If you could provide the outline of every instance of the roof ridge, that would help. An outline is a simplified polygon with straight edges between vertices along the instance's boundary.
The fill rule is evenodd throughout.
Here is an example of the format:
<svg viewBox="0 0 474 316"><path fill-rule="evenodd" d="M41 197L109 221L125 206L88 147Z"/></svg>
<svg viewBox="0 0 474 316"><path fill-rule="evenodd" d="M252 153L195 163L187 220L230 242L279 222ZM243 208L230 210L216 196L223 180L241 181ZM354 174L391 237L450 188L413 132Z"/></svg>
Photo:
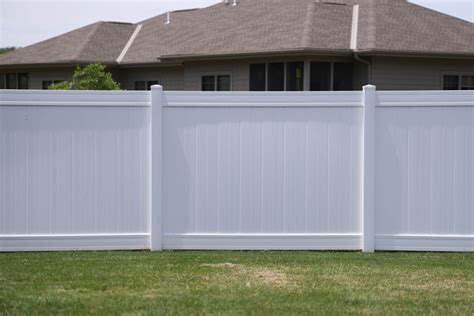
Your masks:
<svg viewBox="0 0 474 316"><path fill-rule="evenodd" d="M138 24L135 29L133 33L131 35L129 39L126 43L120 54L116 60L116 61L119 65L125 57L129 49L132 45L134 41L138 35L141 30L143 26L143 24Z"/></svg>
<svg viewBox="0 0 474 316"><path fill-rule="evenodd" d="M77 53L73 55L71 59L74 60L79 60L79 57L86 47L91 41L93 37L97 32L98 28L105 22L100 21L98 22L95 23L95 24L88 35L87 36L84 41L79 47Z"/></svg>
<svg viewBox="0 0 474 316"><path fill-rule="evenodd" d="M166 16L167 13L180 13L192 11L197 11L219 6L223 5L225 4L221 1L214 4L209 5L207 6L194 8L186 9L180 9L172 11L163 12L157 15L151 17L144 20L138 21L140 22L135 23L136 25L141 24L145 24L162 16Z"/></svg>
<svg viewBox="0 0 474 316"><path fill-rule="evenodd" d="M371 49L375 48L376 44L377 29L376 24L376 1L370 1L368 5L368 30L367 28L368 36L368 48Z"/></svg>
<svg viewBox="0 0 474 316"><path fill-rule="evenodd" d="M126 25L134 25L134 23L129 22L113 21L98 21L106 24L111 24Z"/></svg>
<svg viewBox="0 0 474 316"><path fill-rule="evenodd" d="M312 37L311 38L314 19L314 15L316 8L316 2L311 2L311 3L307 5L307 10L304 23L303 30L302 42L301 43L302 47L308 47L310 46Z"/></svg>

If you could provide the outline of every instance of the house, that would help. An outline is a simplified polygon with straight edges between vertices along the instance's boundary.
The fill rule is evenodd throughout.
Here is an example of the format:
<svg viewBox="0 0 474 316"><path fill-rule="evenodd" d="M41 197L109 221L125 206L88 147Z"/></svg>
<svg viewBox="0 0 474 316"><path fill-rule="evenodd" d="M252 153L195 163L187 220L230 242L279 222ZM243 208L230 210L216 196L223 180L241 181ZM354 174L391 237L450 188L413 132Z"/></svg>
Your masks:
<svg viewBox="0 0 474 316"><path fill-rule="evenodd" d="M166 90L245 91L299 91L358 90L367 82L376 85L379 90L407 90L474 89L474 27L472 23L401 0L226 0L206 8L171 12L135 24L112 22L98 22L48 40L0 56L0 88L15 89L46 89L50 83L71 79L75 66L98 62L106 64L123 88L129 90L144 90L157 83L162 84Z"/></svg>

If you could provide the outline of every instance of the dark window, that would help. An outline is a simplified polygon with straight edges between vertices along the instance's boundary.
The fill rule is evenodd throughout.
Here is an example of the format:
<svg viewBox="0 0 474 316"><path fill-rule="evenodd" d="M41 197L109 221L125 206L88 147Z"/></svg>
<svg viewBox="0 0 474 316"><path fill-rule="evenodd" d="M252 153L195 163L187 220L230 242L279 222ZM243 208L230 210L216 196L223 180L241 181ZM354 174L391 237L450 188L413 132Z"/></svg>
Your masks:
<svg viewBox="0 0 474 316"><path fill-rule="evenodd" d="M303 91L304 87L304 62L289 62L291 63L287 63L287 91Z"/></svg>
<svg viewBox="0 0 474 316"><path fill-rule="evenodd" d="M151 90L151 86L159 84L159 82L157 81L148 81L147 84L147 90Z"/></svg>
<svg viewBox="0 0 474 316"><path fill-rule="evenodd" d="M50 85L54 84L53 83L53 81L43 81L42 84L42 89L44 90L48 90Z"/></svg>
<svg viewBox="0 0 474 316"><path fill-rule="evenodd" d="M265 91L266 89L266 64L262 63L264 64L251 64L250 67L250 72L249 77L250 75L249 90L252 91Z"/></svg>
<svg viewBox="0 0 474 316"><path fill-rule="evenodd" d="M310 91L327 91L331 90L331 83L330 85L331 77L331 64L328 62L311 62L310 67L311 67L310 72Z"/></svg>
<svg viewBox="0 0 474 316"><path fill-rule="evenodd" d="M6 74L6 89L17 89L17 75L14 73L9 73L11 74Z"/></svg>
<svg viewBox="0 0 474 316"><path fill-rule="evenodd" d="M217 77L217 91L230 91L231 89L231 76L229 75L220 75L218 76Z"/></svg>
<svg viewBox="0 0 474 316"><path fill-rule="evenodd" d="M29 80L28 73L19 73L18 76L18 89L28 89L29 87Z"/></svg>
<svg viewBox="0 0 474 316"><path fill-rule="evenodd" d="M455 75L446 75L444 76L443 85L443 90L459 90L459 76Z"/></svg>
<svg viewBox="0 0 474 316"><path fill-rule="evenodd" d="M284 63L269 63L268 66L268 91L284 91Z"/></svg>
<svg viewBox="0 0 474 316"><path fill-rule="evenodd" d="M202 76L202 91L215 91L215 76Z"/></svg>
<svg viewBox="0 0 474 316"><path fill-rule="evenodd" d="M334 68L333 91L353 91L353 63L334 63Z"/></svg>
<svg viewBox="0 0 474 316"><path fill-rule="evenodd" d="M135 81L135 90L146 90L146 82L144 81Z"/></svg>
<svg viewBox="0 0 474 316"><path fill-rule="evenodd" d="M5 76L4 74L0 74L0 89L5 89Z"/></svg>
<svg viewBox="0 0 474 316"><path fill-rule="evenodd" d="M461 81L461 90L474 90L474 76L462 76Z"/></svg>

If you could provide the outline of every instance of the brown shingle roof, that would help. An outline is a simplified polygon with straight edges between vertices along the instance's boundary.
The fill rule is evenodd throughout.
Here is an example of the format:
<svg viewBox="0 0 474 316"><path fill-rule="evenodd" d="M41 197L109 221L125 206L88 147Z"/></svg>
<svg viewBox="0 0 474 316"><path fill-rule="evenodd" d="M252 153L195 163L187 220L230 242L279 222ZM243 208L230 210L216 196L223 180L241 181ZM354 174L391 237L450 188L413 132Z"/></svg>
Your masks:
<svg viewBox="0 0 474 316"><path fill-rule="evenodd" d="M114 63L117 58L136 27L135 25L131 24L112 22L98 22L67 33L39 43L23 48L18 49L9 53L0 56L0 65L33 64L51 64L101 62L104 63Z"/></svg>
<svg viewBox="0 0 474 316"><path fill-rule="evenodd" d="M361 22L366 24L364 32L365 40L359 41L359 49L378 51L406 53L455 54L463 54L474 55L474 24L463 20L404 1L388 1L384 0L372 1L363 0L361 7Z"/></svg>
<svg viewBox="0 0 474 316"><path fill-rule="evenodd" d="M238 6L226 5L222 2L204 9L171 12L171 23L166 24L166 13L141 22L142 27L120 64L153 63L170 58L268 53L281 53L302 51L352 54L350 47L354 4L360 4L359 16L357 50L368 53L382 53L445 54L474 56L474 24L400 0L239 0ZM99 22L46 41L0 56L0 65L98 62L114 64L138 25L115 23Z"/></svg>
<svg viewBox="0 0 474 316"><path fill-rule="evenodd" d="M129 63L156 62L157 58L164 58L170 56L243 54L248 53L290 51L311 48L323 51L343 50L349 52L352 6L324 4L306 0L243 0L236 6L226 5L222 3L201 10L171 13L171 23L166 26L166 15L161 15L143 22L143 28L124 58L123 63Z"/></svg>

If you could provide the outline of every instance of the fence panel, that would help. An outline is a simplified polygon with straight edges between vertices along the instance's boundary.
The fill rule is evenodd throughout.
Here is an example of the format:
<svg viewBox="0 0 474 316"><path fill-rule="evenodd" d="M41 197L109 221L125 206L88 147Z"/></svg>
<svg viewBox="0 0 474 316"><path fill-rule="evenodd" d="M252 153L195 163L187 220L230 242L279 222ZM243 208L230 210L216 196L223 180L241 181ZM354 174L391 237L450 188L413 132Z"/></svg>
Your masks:
<svg viewBox="0 0 474 316"><path fill-rule="evenodd" d="M221 100L213 98L214 94L182 94L165 92L166 99L163 120L163 168L164 172L163 211L164 248L197 249L361 249L361 213L359 196L361 181L362 92L336 94L326 93L295 94L285 93L244 93L220 94ZM185 103L190 98L195 103Z"/></svg>
<svg viewBox="0 0 474 316"><path fill-rule="evenodd" d="M448 250L453 251L474 250L474 188L473 184L474 174L473 162L474 138L474 93L468 92L379 92L379 101L376 120L376 189L376 249L395 250Z"/></svg>
<svg viewBox="0 0 474 316"><path fill-rule="evenodd" d="M0 205L0 250L108 249L148 248L149 244L149 189L145 184L150 175L150 128L149 97L147 93L71 92L2 91L0 102L1 118L1 165L2 199Z"/></svg>

